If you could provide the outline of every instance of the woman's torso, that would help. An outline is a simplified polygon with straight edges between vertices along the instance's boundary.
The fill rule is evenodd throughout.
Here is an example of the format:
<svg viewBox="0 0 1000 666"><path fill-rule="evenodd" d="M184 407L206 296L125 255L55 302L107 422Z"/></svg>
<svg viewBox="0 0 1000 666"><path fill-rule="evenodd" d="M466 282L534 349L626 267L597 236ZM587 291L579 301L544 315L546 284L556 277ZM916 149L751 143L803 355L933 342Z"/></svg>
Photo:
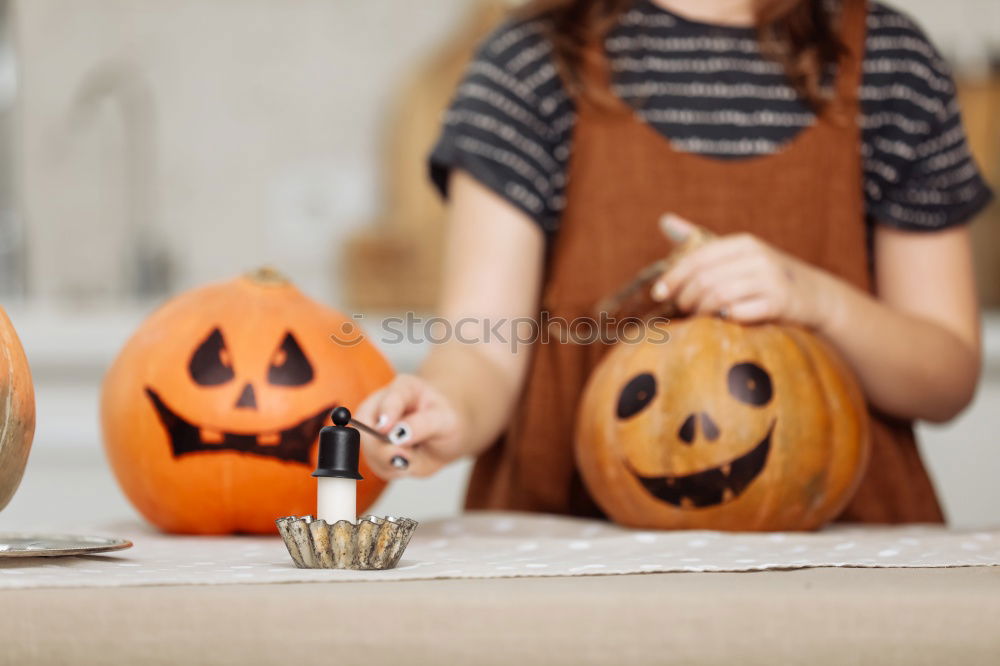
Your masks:
<svg viewBox="0 0 1000 666"><path fill-rule="evenodd" d="M817 119L798 99L787 99L788 86L757 65L750 35L720 34L697 39L655 34L656 29L677 27L677 18L665 13L648 15L650 4L642 2L619 24L618 31L632 29L635 15L661 17L632 36L613 31L603 46L611 65L610 88L628 103L612 113L575 101L565 113L544 123L537 115L567 102L557 91L535 100L537 114L510 105L510 122L523 122L522 135L511 139L512 127L501 118L478 117L476 108L453 108L450 122L478 127L484 135L465 135L435 152L440 163L467 169L554 231L542 306L549 314L567 318L589 314L597 300L627 280L638 268L670 251L653 222L664 211L676 212L721 233L748 231L864 289L870 288L866 217L871 216L873 183L866 167L872 154L864 139L863 81L869 68L865 34L872 21L862 4L850 2L856 17L845 35L853 55L831 81L837 95L829 113ZM476 463L466 504L471 508L501 508L600 516L576 471L572 451L575 408L588 375L607 349L600 345L537 345L525 390L509 433ZM875 448L869 473L844 517L854 520L885 522L942 520L931 484L922 466L908 425L874 414ZM740 53L721 63L702 57L655 59L647 50L671 47L731 49ZM463 96L504 106L480 83L467 81ZM498 174L480 170L490 159L509 168L506 182L495 182ZM499 77L486 63L472 68L474 76ZM648 76L653 67L670 76L689 76L687 82ZM708 105L702 110L684 110L684 99ZM556 211L555 222L546 222L538 207ZM489 144L489 136L508 137L504 148ZM645 73L629 85L630 66ZM698 77L738 77L712 84ZM539 56L525 50L522 66ZM692 25L685 28L714 30L709 26ZM710 147L729 149L724 156Z"/></svg>

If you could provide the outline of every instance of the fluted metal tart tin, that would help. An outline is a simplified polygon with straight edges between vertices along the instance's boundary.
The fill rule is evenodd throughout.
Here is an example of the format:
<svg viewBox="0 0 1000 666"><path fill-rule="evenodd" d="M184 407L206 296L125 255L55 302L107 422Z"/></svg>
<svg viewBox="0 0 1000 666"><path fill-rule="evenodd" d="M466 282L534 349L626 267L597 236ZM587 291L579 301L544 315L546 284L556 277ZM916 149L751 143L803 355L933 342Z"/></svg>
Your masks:
<svg viewBox="0 0 1000 666"><path fill-rule="evenodd" d="M410 518L366 516L353 523L344 519L331 525L324 520L308 516L286 516L275 521L292 559L298 568L311 568L367 570L381 570L394 568L398 563L418 523Z"/></svg>

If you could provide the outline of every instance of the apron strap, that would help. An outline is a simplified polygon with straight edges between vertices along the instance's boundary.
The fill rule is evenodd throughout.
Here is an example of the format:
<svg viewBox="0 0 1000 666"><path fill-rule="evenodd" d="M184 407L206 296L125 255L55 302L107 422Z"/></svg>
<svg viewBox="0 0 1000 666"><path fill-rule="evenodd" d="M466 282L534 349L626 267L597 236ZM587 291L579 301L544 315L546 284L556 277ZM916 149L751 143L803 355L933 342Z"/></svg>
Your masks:
<svg viewBox="0 0 1000 666"><path fill-rule="evenodd" d="M624 113L626 117L632 117L633 111L626 102L613 93L612 87L613 81L611 62L606 52L604 34L591 40L584 46L580 67L580 82L577 89L570 91L580 112L592 111L600 115L620 114Z"/></svg>
<svg viewBox="0 0 1000 666"><path fill-rule="evenodd" d="M856 107L863 73L863 65L866 48L868 5L867 0L843 0L840 21L840 37L847 51L841 59L838 67L835 86L836 104L848 107Z"/></svg>

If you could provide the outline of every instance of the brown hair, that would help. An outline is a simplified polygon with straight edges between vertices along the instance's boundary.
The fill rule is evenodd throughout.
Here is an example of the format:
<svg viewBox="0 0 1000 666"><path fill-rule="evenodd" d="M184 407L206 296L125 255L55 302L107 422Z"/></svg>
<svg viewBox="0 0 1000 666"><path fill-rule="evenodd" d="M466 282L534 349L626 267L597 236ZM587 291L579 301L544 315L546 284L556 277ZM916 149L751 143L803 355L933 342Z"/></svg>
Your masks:
<svg viewBox="0 0 1000 666"><path fill-rule="evenodd" d="M817 112L828 102L821 85L824 71L836 63L846 50L833 26L833 19L824 6L824 0L755 0L757 35L764 54L782 64L791 84L802 98ZM549 38L554 48L556 62L567 85L574 94L592 92L581 74L582 63L587 46L605 34L635 0L534 0L520 11L521 15L545 18Z"/></svg>

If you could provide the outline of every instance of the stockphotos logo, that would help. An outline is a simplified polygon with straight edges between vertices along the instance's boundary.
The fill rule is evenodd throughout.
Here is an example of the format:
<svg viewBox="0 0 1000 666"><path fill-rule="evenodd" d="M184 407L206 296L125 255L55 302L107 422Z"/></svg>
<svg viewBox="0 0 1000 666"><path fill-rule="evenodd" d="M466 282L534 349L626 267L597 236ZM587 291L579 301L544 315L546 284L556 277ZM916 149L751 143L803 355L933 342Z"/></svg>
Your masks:
<svg viewBox="0 0 1000 666"><path fill-rule="evenodd" d="M354 314L351 321L345 321L330 338L340 346L353 347L369 337L375 337L375 341L383 345L408 344L427 344L438 345L455 342L462 344L505 344L515 353L534 344L574 344L578 345L623 343L632 344L643 341L659 345L669 341L669 332L665 329L670 320L660 316L645 320L633 317L619 319L603 313L598 318L584 317L568 319L543 311L538 318L496 318L465 317L454 320L441 317L423 317L411 311L402 316L384 318L373 327L375 333L367 332L361 325L367 318L362 314Z"/></svg>

